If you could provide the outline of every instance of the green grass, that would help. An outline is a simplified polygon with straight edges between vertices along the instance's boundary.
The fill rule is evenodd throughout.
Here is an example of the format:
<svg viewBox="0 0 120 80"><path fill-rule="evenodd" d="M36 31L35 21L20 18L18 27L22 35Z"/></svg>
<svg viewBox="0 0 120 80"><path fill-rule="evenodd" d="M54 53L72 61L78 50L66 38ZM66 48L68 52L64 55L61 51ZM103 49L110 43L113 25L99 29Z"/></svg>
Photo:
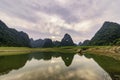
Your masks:
<svg viewBox="0 0 120 80"><path fill-rule="evenodd" d="M60 53L76 53L78 49L82 49L83 53L89 53L90 52L94 54L104 55L107 56L112 57L117 60L120 60L120 54L116 53L111 53L110 50L115 47L117 46L68 46L66 47L60 47L46 48L34 48L20 47L0 47L0 56L5 55L13 55L24 54L28 54L32 52L46 52L47 53L48 52L57 53L55 52Z"/></svg>
<svg viewBox="0 0 120 80"><path fill-rule="evenodd" d="M32 52L45 52L45 53L49 52L56 53L56 52L61 53L75 53L75 50L72 50L75 48L73 47L68 48L70 47L61 47L57 48L59 47L49 48L34 48L20 47L0 47L0 56L9 55L17 55L24 54L28 54Z"/></svg>

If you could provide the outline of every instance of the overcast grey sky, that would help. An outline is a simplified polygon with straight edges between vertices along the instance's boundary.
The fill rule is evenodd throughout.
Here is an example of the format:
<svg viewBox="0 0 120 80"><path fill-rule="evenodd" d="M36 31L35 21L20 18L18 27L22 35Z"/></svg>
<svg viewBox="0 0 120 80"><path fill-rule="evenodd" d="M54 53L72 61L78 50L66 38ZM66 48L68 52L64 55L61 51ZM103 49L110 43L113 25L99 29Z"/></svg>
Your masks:
<svg viewBox="0 0 120 80"><path fill-rule="evenodd" d="M46 38L51 38L54 40L61 40L61 39L65 33L69 33L72 37L75 42L83 41L83 40L87 39L91 39L99 28L101 27L105 20L106 21L110 21L120 23L120 7L119 9L120 4L120 0L0 0L0 19L6 23L9 27L14 28L21 31L21 30L29 34L29 36L34 38L35 39L41 38L42 39L48 37Z"/></svg>

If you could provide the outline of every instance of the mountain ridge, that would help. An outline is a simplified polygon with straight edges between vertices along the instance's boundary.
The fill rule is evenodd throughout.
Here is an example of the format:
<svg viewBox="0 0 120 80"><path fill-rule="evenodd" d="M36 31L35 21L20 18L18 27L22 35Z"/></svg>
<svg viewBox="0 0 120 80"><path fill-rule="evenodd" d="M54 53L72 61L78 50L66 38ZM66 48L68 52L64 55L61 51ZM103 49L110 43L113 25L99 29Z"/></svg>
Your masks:
<svg viewBox="0 0 120 80"><path fill-rule="evenodd" d="M67 32L64 36L61 40L62 41L52 41L51 39L47 38L46 37L43 41L42 39L34 40L29 38L28 34L22 31L17 31L16 29L10 28L1 20L0 21L0 46L6 46L21 47L52 47L67 46L75 46L75 43L73 41L71 36L70 36ZM91 40L86 40L82 43L78 44L81 46L87 46L85 45L94 46L102 46L106 45L104 46L109 45L120 45L120 24L113 22L105 21L101 28L100 28L92 38Z"/></svg>
<svg viewBox="0 0 120 80"><path fill-rule="evenodd" d="M17 31L16 29L10 28L2 21L0 19L0 46L7 46L20 47L29 47L30 45L29 37L25 32L21 31Z"/></svg>
<svg viewBox="0 0 120 80"><path fill-rule="evenodd" d="M100 29L98 30L94 36L90 41L89 45L96 45L100 46L109 45L114 45L114 41L120 38L120 34L119 36L120 32L120 24L113 22L106 21L105 23L104 21L104 23Z"/></svg>

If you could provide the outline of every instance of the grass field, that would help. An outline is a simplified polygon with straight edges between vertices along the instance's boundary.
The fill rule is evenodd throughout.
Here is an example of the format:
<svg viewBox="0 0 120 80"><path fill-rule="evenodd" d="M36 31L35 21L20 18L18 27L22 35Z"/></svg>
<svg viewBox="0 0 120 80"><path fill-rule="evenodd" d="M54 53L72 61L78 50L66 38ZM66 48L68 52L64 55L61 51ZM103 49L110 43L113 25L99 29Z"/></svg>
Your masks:
<svg viewBox="0 0 120 80"><path fill-rule="evenodd" d="M24 54L28 54L32 52L47 52L45 53L49 52L53 52L54 54L54 52L63 53L75 53L74 49L73 51L74 47L62 47L56 48L58 47L50 48L34 48L20 47L0 47L0 56L9 55L15 55Z"/></svg>

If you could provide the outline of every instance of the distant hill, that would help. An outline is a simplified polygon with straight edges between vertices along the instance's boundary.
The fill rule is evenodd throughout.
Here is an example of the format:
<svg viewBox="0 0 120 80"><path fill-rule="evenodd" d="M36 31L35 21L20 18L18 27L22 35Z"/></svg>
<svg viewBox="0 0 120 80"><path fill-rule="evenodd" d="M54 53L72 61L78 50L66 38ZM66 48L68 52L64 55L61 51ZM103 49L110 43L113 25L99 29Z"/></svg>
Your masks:
<svg viewBox="0 0 120 80"><path fill-rule="evenodd" d="M75 45L70 35L66 33L62 39L60 45L63 46L74 46Z"/></svg>
<svg viewBox="0 0 120 80"><path fill-rule="evenodd" d="M52 40L47 38L43 40L41 39L35 40L31 39L31 47L35 47L33 48L38 47L54 47L67 46L74 46L75 45L70 35L69 34L65 34L62 40L60 41L62 42L58 41L52 41Z"/></svg>
<svg viewBox="0 0 120 80"><path fill-rule="evenodd" d="M45 38L47 39L42 40L42 39L35 40L31 39L31 47L35 48L40 47L45 47L43 48L52 47L54 46L54 44L51 39Z"/></svg>
<svg viewBox="0 0 120 80"><path fill-rule="evenodd" d="M59 47L61 42L59 41L53 41L53 43L55 47Z"/></svg>
<svg viewBox="0 0 120 80"><path fill-rule="evenodd" d="M44 41L45 40L40 39L36 40L30 39L31 43L31 47L35 48L38 47L43 47Z"/></svg>
<svg viewBox="0 0 120 80"><path fill-rule="evenodd" d="M75 46L75 45L70 35L66 33L62 39L61 41L52 41L52 40L47 38L43 40L42 39L34 40L32 39L30 40L28 35L24 32L22 31L18 31L14 29L7 27L7 26L4 22L0 20L0 46L6 46L21 47L52 47L67 46ZM98 32L97 32L91 40L85 40L82 44L80 41L79 45L82 46L92 46L96 45L94 46L115 45L120 45L120 24L119 24L112 22L105 22Z"/></svg>
<svg viewBox="0 0 120 80"><path fill-rule="evenodd" d="M120 45L120 25L116 23L112 22L105 22L101 28L95 35L91 40L89 44L90 45L99 45L97 46L101 45L99 46L110 45Z"/></svg>
<svg viewBox="0 0 120 80"><path fill-rule="evenodd" d="M88 46L90 41L91 40L86 40L79 46Z"/></svg>
<svg viewBox="0 0 120 80"><path fill-rule="evenodd" d="M22 32L18 32L17 30L10 28L8 28L6 24L0 20L0 46L10 46L23 47L29 47L30 46L30 42L29 38L27 34L21 31Z"/></svg>
<svg viewBox="0 0 120 80"><path fill-rule="evenodd" d="M53 47L54 45L51 39L46 38L45 40L44 38L44 42L43 47L45 48L49 47Z"/></svg>

